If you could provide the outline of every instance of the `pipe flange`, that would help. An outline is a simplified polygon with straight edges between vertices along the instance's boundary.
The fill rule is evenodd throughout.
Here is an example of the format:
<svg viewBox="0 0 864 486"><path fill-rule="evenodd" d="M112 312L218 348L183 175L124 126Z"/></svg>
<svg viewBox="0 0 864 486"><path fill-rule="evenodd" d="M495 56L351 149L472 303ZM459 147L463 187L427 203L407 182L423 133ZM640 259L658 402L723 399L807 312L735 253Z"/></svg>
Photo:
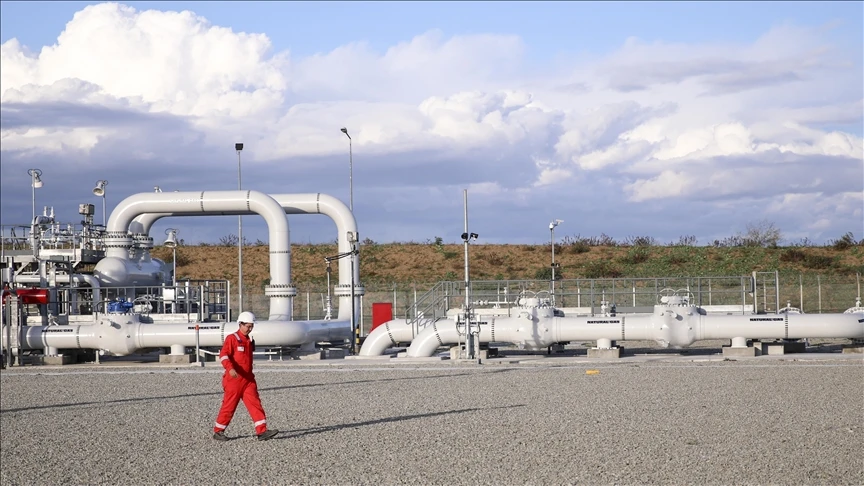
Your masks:
<svg viewBox="0 0 864 486"><path fill-rule="evenodd" d="M139 233L132 236L133 243L140 248L150 249L154 248L153 242L153 238L145 234L141 234Z"/></svg>
<svg viewBox="0 0 864 486"><path fill-rule="evenodd" d="M128 243L112 244L106 242L104 243L103 244L103 248L108 249L129 249L131 246L131 242Z"/></svg>
<svg viewBox="0 0 864 486"><path fill-rule="evenodd" d="M127 234L123 232L108 232L103 239L103 246L108 249L115 248L119 248L124 249L132 247L133 242L132 238Z"/></svg>
<svg viewBox="0 0 864 486"><path fill-rule="evenodd" d="M338 297L351 297L351 284L339 284L334 287L334 295ZM365 287L361 284L355 284L354 287L354 296L361 296L365 295Z"/></svg>
<svg viewBox="0 0 864 486"><path fill-rule="evenodd" d="M274 284L272 285L267 285L265 288L265 295L269 297L293 297L297 295L297 289L291 284Z"/></svg>

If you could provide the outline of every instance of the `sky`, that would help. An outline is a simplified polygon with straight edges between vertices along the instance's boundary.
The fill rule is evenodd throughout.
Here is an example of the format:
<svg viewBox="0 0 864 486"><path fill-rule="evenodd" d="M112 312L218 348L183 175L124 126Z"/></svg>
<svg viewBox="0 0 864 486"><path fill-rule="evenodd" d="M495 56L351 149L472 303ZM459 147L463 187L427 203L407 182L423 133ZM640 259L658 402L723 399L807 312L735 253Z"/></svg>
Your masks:
<svg viewBox="0 0 864 486"><path fill-rule="evenodd" d="M35 190L37 212L51 205L59 222L79 223L78 204L93 203L100 223L102 199L91 194L96 181L105 178L107 213L125 198L143 192L237 190L239 161L233 143L244 142L240 160L243 188L271 194L324 193L349 203L349 176L360 237L378 242L459 242L464 225L463 191L468 190L468 229L481 235L475 244L538 244L550 241L549 221L560 219L555 239L608 235L619 240L647 236L665 244L690 235L702 246L768 222L781 230L784 243L826 243L849 232L864 237L864 2L807 2L0 2L0 225L28 224L34 195L27 169L40 168L44 186ZM177 228L185 243L214 242L237 231L236 216L162 218L150 232L158 242L167 227ZM335 224L326 216L290 215L289 226L293 243L335 242ZM246 241L268 240L262 217L245 216L242 229Z"/></svg>

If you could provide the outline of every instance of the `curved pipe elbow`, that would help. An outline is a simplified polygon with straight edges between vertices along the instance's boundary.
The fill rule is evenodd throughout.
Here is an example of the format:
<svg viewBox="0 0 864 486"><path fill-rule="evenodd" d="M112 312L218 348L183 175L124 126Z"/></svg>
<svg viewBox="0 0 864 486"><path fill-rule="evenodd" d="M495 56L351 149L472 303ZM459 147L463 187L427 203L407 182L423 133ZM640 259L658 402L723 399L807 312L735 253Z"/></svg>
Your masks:
<svg viewBox="0 0 864 486"><path fill-rule="evenodd" d="M366 337L362 346L359 352L360 356L381 356L387 348L394 346L400 342L408 342L412 341L413 335L413 330L411 325L404 319L396 319L384 323L378 326Z"/></svg>
<svg viewBox="0 0 864 486"><path fill-rule="evenodd" d="M459 335L455 321L447 319L441 319L430 324L412 340L411 344L406 351L406 356L411 357L431 357L439 347L449 344L455 343L459 341Z"/></svg>

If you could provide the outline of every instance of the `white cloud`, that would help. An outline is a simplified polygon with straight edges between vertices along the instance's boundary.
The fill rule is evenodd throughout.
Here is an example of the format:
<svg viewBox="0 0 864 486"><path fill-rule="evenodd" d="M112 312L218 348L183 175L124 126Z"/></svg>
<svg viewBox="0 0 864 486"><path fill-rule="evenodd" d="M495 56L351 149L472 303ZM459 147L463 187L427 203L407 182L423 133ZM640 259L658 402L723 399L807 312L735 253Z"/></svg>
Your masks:
<svg viewBox="0 0 864 486"><path fill-rule="evenodd" d="M524 47L520 38L512 35L457 35L445 40L442 31L432 30L389 48L384 54L373 52L365 43L355 43L340 47L328 53L315 55L298 61L292 71L292 90L303 95L327 98L359 98L377 101L397 101L417 104L429 96L447 96L457 92L477 89L490 90L506 87L500 78L504 76L508 78L518 72Z"/></svg>
<svg viewBox="0 0 864 486"><path fill-rule="evenodd" d="M778 201L785 196L818 193L834 199L860 183L863 138L835 126L861 122L864 103L861 63L840 46L829 44L823 30L784 25L773 28L753 43L676 44L629 39L606 58L576 63L543 79L524 71L527 48L519 36L482 34L446 37L438 30L421 33L380 53L363 43L353 43L302 59L274 49L266 34L235 32L189 12L139 11L121 4L90 5L77 13L54 43L31 55L13 38L0 46L0 104L3 110L2 148L5 162L11 153L30 156L73 150L88 154L105 147L135 145L134 156L151 159L163 152L130 141L150 138L165 120L145 122L155 115L175 117L170 134L193 150L209 153L239 139L246 143L244 164L281 168L286 160L342 155L347 142L338 129L347 126L365 167L387 172L383 159L400 169L428 167L436 160L459 161L467 169L446 174L488 197L519 196L520 202L530 201L531 188L545 190L604 182L609 197L628 203L709 200L746 196ZM33 116L58 104L105 109L83 117ZM824 219L828 206L809 215L814 221ZM581 190L561 196L572 201Z"/></svg>
<svg viewBox="0 0 864 486"><path fill-rule="evenodd" d="M631 193L630 201L639 202L655 199L660 199L673 197L690 194L701 189L699 181L695 180L693 176L686 173L668 170L665 170L657 176L647 180L641 180L625 186L626 190Z"/></svg>

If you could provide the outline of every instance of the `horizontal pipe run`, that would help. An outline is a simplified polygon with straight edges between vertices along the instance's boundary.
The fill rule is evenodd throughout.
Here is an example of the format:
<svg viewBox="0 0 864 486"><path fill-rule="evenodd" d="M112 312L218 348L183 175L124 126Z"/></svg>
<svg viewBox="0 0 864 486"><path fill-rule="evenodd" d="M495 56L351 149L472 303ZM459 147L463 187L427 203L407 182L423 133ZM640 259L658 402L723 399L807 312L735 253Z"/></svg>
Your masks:
<svg viewBox="0 0 864 486"><path fill-rule="evenodd" d="M237 331L236 323L174 323L166 324L137 322L134 316L124 314L122 318L103 317L94 325L80 325L25 326L22 338L22 349L90 349L103 350L108 354L121 356L133 354L143 349L181 345L191 347L196 346L196 324L199 329L199 345L203 347L221 347L227 335ZM258 346L293 346L319 342L335 342L350 339L351 335L350 321L338 320L312 320L308 321L258 321L252 335Z"/></svg>
<svg viewBox="0 0 864 486"><path fill-rule="evenodd" d="M685 347L701 340L726 339L761 339L864 338L864 313L807 315L803 314L748 315L723 316L701 314L696 307L667 307L657 306L653 315L643 316L581 317L577 318L539 316L523 311L519 317L498 318L485 316L480 323L480 343L506 342L530 349L541 349L558 342L607 340L614 341L637 340L654 340L664 346ZM411 343L405 355L412 357L430 357L440 347L466 341L464 335L459 334L455 320L443 319L425 327ZM369 348L366 352L370 355L378 349Z"/></svg>

